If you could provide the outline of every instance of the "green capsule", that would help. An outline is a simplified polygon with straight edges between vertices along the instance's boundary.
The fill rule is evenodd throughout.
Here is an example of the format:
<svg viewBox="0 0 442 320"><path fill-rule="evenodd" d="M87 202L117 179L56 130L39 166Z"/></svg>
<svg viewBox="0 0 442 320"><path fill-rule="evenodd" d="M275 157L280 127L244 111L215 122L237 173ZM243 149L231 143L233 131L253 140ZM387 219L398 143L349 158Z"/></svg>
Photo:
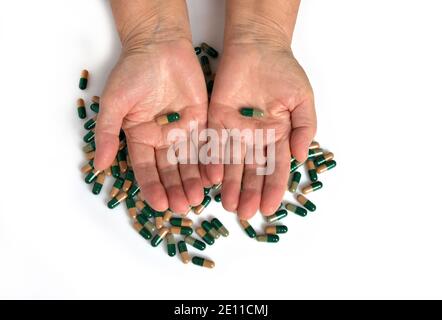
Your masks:
<svg viewBox="0 0 442 320"><path fill-rule="evenodd" d="M171 218L170 218L169 222L172 226L183 227L191 227L193 223L192 220L186 218L182 218L175 217Z"/></svg>
<svg viewBox="0 0 442 320"><path fill-rule="evenodd" d="M211 223L205 220L204 220L201 225L204 230L210 234L213 238L217 239L221 236L220 234Z"/></svg>
<svg viewBox="0 0 442 320"><path fill-rule="evenodd" d="M83 167L82 165L81 171L82 173L87 174L91 172L94 169L93 164L93 160L89 160Z"/></svg>
<svg viewBox="0 0 442 320"><path fill-rule="evenodd" d="M332 160L330 161L328 161L321 165L317 168L317 173L319 174L330 170L336 167L336 161Z"/></svg>
<svg viewBox="0 0 442 320"><path fill-rule="evenodd" d="M154 211L145 201L137 200L135 204L138 210L140 210L142 214L143 214L148 218L152 218L153 216Z"/></svg>
<svg viewBox="0 0 442 320"><path fill-rule="evenodd" d="M207 187L209 188L204 188L204 189L203 192L204 190L204 195L208 195L210 193L211 189L211 187Z"/></svg>
<svg viewBox="0 0 442 320"><path fill-rule="evenodd" d="M202 251L205 250L206 246L207 245L203 242L190 236L186 236L184 239L185 242L190 245L197 249Z"/></svg>
<svg viewBox="0 0 442 320"><path fill-rule="evenodd" d="M127 199L126 197L126 205L130 216L135 219L137 215L136 207L135 204L135 200L132 198L128 197Z"/></svg>
<svg viewBox="0 0 442 320"><path fill-rule="evenodd" d="M111 166L111 172L113 177L118 178L120 175L120 170L117 159L115 158L112 163Z"/></svg>
<svg viewBox="0 0 442 320"><path fill-rule="evenodd" d="M88 184L90 184L95 181L97 177L101 172L100 170L94 169L92 171L87 174L85 178L85 182Z"/></svg>
<svg viewBox="0 0 442 320"><path fill-rule="evenodd" d="M306 163L309 177L312 182L314 182L318 180L317 172L316 171L316 167L313 161L314 160L309 159Z"/></svg>
<svg viewBox="0 0 442 320"><path fill-rule="evenodd" d="M111 197L115 197L120 191L123 185L124 181L122 178L116 178L112 188L110 194Z"/></svg>
<svg viewBox="0 0 442 320"><path fill-rule="evenodd" d="M85 105L85 104L84 100L80 98L80 99L77 100L77 113L79 118L81 119L85 119L87 116Z"/></svg>
<svg viewBox="0 0 442 320"><path fill-rule="evenodd" d="M320 181L316 181L307 186L302 189L302 193L305 194L307 194L318 190L322 188L323 186L322 182Z"/></svg>
<svg viewBox="0 0 442 320"><path fill-rule="evenodd" d="M87 153L93 151L97 150L96 149L96 146L95 141L93 141L83 146L83 152Z"/></svg>
<svg viewBox="0 0 442 320"><path fill-rule="evenodd" d="M92 130L88 131L84 137L83 136L83 141L87 143L89 143L94 140L95 136L95 132L93 128Z"/></svg>
<svg viewBox="0 0 442 320"><path fill-rule="evenodd" d="M221 221L216 218L213 218L211 221L211 223L222 236L227 237L229 235L229 231L227 229L221 222Z"/></svg>
<svg viewBox="0 0 442 320"><path fill-rule="evenodd" d="M202 42L204 43L201 43L201 47L202 51L203 51L208 55L213 58L217 58L218 56L218 52L213 48L206 43Z"/></svg>
<svg viewBox="0 0 442 320"><path fill-rule="evenodd" d="M104 172L101 172L97 177L93 186L93 188L92 190L93 194L97 195L100 193L104 183L105 179L106 176Z"/></svg>
<svg viewBox="0 0 442 320"><path fill-rule="evenodd" d="M196 230L196 232L207 244L212 245L214 244L215 240L212 236L201 227L198 227Z"/></svg>
<svg viewBox="0 0 442 320"><path fill-rule="evenodd" d="M176 255L176 242L174 237L173 234L168 233L166 236L167 247L167 251L169 256L172 257Z"/></svg>
<svg viewBox="0 0 442 320"><path fill-rule="evenodd" d="M167 124L170 123L178 121L180 118L180 117L179 113L174 112L166 115L162 115L156 118L155 120L158 125L162 126Z"/></svg>
<svg viewBox="0 0 442 320"><path fill-rule="evenodd" d="M91 118L87 121L85 122L84 127L86 130L90 130L94 128L96 124L96 117L92 117L94 118Z"/></svg>
<svg viewBox="0 0 442 320"><path fill-rule="evenodd" d="M256 236L256 232L253 228L248 222L249 221L244 220L240 220L240 223L242 227L247 234L250 238L255 238Z"/></svg>
<svg viewBox="0 0 442 320"><path fill-rule="evenodd" d="M259 235L256 237L257 241L262 242L273 243L277 243L279 240L279 236L275 234L268 234L264 235Z"/></svg>
<svg viewBox="0 0 442 320"><path fill-rule="evenodd" d="M308 154L308 159L314 159L316 157L323 155L324 153L323 149L319 148L315 148L317 149L309 149Z"/></svg>
<svg viewBox="0 0 442 320"><path fill-rule="evenodd" d="M216 264L212 261L205 259L201 257L193 257L192 259L192 263L196 265L208 268L213 268L215 265Z"/></svg>
<svg viewBox="0 0 442 320"><path fill-rule="evenodd" d="M140 187L138 185L134 184L133 184L131 188L127 192L130 197L135 197L136 193L137 195L140 190Z"/></svg>
<svg viewBox="0 0 442 320"><path fill-rule="evenodd" d="M300 166L302 166L303 163L298 162L295 158L292 157L290 167L290 173L292 173L296 171Z"/></svg>
<svg viewBox="0 0 442 320"><path fill-rule="evenodd" d="M265 228L265 232L267 235L276 234L283 234L288 232L288 227L284 225L278 225L274 226L268 226Z"/></svg>
<svg viewBox="0 0 442 320"><path fill-rule="evenodd" d="M142 225L137 222L134 222L134 227L139 234L145 239L148 240L152 238L152 236L151 232L148 231L150 230L145 229Z"/></svg>
<svg viewBox="0 0 442 320"><path fill-rule="evenodd" d="M143 213L141 213L136 216L136 220L146 229L150 232L152 233L155 232L156 229L153 223L149 221L149 217L145 214Z"/></svg>
<svg viewBox="0 0 442 320"><path fill-rule="evenodd" d="M264 112L262 110L255 108L249 107L245 107L240 109L240 114L246 117L258 118L262 118L264 116Z"/></svg>
<svg viewBox="0 0 442 320"><path fill-rule="evenodd" d="M190 257L187 248L186 243L183 241L179 241L178 244L178 251L180 254L182 261L186 264L190 261Z"/></svg>
<svg viewBox="0 0 442 320"><path fill-rule="evenodd" d="M80 77L79 83L79 87L81 90L85 90L87 87L89 74L88 70L82 70Z"/></svg>
<svg viewBox="0 0 442 320"><path fill-rule="evenodd" d="M285 206L286 209L302 217L305 217L307 214L307 210L301 207L295 205L291 203L287 203Z"/></svg>
<svg viewBox="0 0 442 320"><path fill-rule="evenodd" d="M302 206L304 206L308 211L313 212L316 210L316 206L312 202L302 195L300 194L298 194L297 197L298 202L300 202Z"/></svg>
<svg viewBox="0 0 442 320"><path fill-rule="evenodd" d="M298 186L301 179L301 173L297 171L293 173L293 175L292 180L288 190L293 193L296 192Z"/></svg>
<svg viewBox="0 0 442 320"><path fill-rule="evenodd" d="M210 62L207 56L204 55L200 57L200 61L203 72L206 77L212 76L211 75L212 73L210 65Z"/></svg>
<svg viewBox="0 0 442 320"><path fill-rule="evenodd" d="M191 235L193 233L193 229L190 227L182 227L172 226L170 229L170 233L181 235Z"/></svg>
<svg viewBox="0 0 442 320"><path fill-rule="evenodd" d="M206 195L203 200L201 204L193 208L194 213L198 215L201 214L204 209L208 206L211 201L211 197L207 195Z"/></svg>
<svg viewBox="0 0 442 320"><path fill-rule="evenodd" d="M118 195L110 200L107 205L108 207L108 208L112 209L116 207L129 196L128 195L126 192L120 192Z"/></svg>
<svg viewBox="0 0 442 320"><path fill-rule="evenodd" d="M287 210L283 209L279 210L272 215L267 217L266 219L268 223L273 223L282 219L286 217L288 214Z"/></svg>
<svg viewBox="0 0 442 320"><path fill-rule="evenodd" d="M220 193L216 195L215 194L214 200L217 202L221 202L221 193Z"/></svg>
<svg viewBox="0 0 442 320"><path fill-rule="evenodd" d="M91 103L90 108L93 112L97 113L99 112L99 108L100 98L97 96L93 96L91 100L92 100L92 105Z"/></svg>
<svg viewBox="0 0 442 320"><path fill-rule="evenodd" d="M202 51L201 47L195 47L194 50L195 50L195 54L197 55L201 54Z"/></svg>
<svg viewBox="0 0 442 320"><path fill-rule="evenodd" d="M153 247L157 247L163 240L165 238L169 231L168 228L164 227L162 228L161 228L153 238L151 242L151 244Z"/></svg>

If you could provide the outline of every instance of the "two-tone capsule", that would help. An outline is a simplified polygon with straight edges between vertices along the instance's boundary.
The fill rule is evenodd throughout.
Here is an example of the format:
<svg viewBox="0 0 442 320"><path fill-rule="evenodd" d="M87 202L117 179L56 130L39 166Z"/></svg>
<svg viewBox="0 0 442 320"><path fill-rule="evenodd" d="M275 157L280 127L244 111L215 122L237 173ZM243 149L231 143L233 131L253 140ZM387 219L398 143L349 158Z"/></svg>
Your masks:
<svg viewBox="0 0 442 320"><path fill-rule="evenodd" d="M163 221L166 222L170 222L170 220L173 216L173 211L169 209L167 209L163 214Z"/></svg>
<svg viewBox="0 0 442 320"><path fill-rule="evenodd" d="M77 100L77 113L79 118L81 119L85 119L87 116L85 105L85 104L84 100L80 98L80 99Z"/></svg>
<svg viewBox="0 0 442 320"><path fill-rule="evenodd" d="M211 221L211 223L222 236L227 237L229 234L229 232L226 227L222 224L220 220L216 218L213 218Z"/></svg>
<svg viewBox="0 0 442 320"><path fill-rule="evenodd" d="M285 206L285 207L287 210L292 212L302 217L305 217L307 214L307 210L301 207L295 205L291 203L287 203Z"/></svg>
<svg viewBox="0 0 442 320"><path fill-rule="evenodd" d="M314 212L316 209L316 207L314 203L313 203L308 199L304 196L300 194L298 194L296 199L297 199L298 202L309 211L312 212Z"/></svg>
<svg viewBox="0 0 442 320"><path fill-rule="evenodd" d="M130 189L133 184L134 178L135 180L134 172L132 170L128 170L126 175L125 178L122 188L123 191L126 192Z"/></svg>
<svg viewBox="0 0 442 320"><path fill-rule="evenodd" d="M208 45L209 44L203 42L200 46L202 50L203 51L208 55L213 58L217 58L219 54L218 54L217 50L216 50L212 47Z"/></svg>
<svg viewBox="0 0 442 320"><path fill-rule="evenodd" d="M134 197L139 193L140 189L140 187L134 183L133 183L130 189L129 189L127 193L130 197Z"/></svg>
<svg viewBox="0 0 442 320"><path fill-rule="evenodd" d="M293 193L296 192L297 189L301 179L301 173L297 171L293 173L293 175L292 180L288 189L289 191Z"/></svg>
<svg viewBox="0 0 442 320"><path fill-rule="evenodd" d="M210 67L210 62L207 56L204 55L200 57L200 61L203 72L206 77L208 77L212 74L211 65Z"/></svg>
<svg viewBox="0 0 442 320"><path fill-rule="evenodd" d="M205 220L206 221L203 221L201 225L204 230L210 234L213 238L218 239L221 235L216 229L210 222Z"/></svg>
<svg viewBox="0 0 442 320"><path fill-rule="evenodd" d="M275 243L279 242L279 236L275 234L266 234L264 235L258 235L256 238L256 240L260 242Z"/></svg>
<svg viewBox="0 0 442 320"><path fill-rule="evenodd" d="M310 184L311 185L306 186L302 189L302 193L304 194L308 194L312 192L316 191L322 188L323 186L323 185L321 181L317 181Z"/></svg>
<svg viewBox="0 0 442 320"><path fill-rule="evenodd" d="M319 156L323 155L324 152L323 149L319 148L315 149L309 149L308 154L308 159L313 159Z"/></svg>
<svg viewBox="0 0 442 320"><path fill-rule="evenodd" d="M261 118L264 116L264 112L261 110L257 108L248 107L244 107L240 109L240 114L245 117L256 118Z"/></svg>
<svg viewBox="0 0 442 320"><path fill-rule="evenodd" d="M240 223L243 229L250 238L255 238L256 236L256 232L253 228L249 223L248 221L244 220L240 220Z"/></svg>
<svg viewBox="0 0 442 320"><path fill-rule="evenodd" d="M87 153L93 151L97 150L96 149L96 146L95 141L91 141L91 142L83 146L82 151L83 149L83 152Z"/></svg>
<svg viewBox="0 0 442 320"><path fill-rule="evenodd" d="M129 196L128 195L126 192L120 192L117 196L112 198L107 204L108 208L112 209L116 207Z"/></svg>
<svg viewBox="0 0 442 320"><path fill-rule="evenodd" d="M169 256L172 257L176 255L176 242L174 237L173 234L169 233L166 236L167 247L167 251Z"/></svg>
<svg viewBox="0 0 442 320"><path fill-rule="evenodd" d="M290 165L290 173L292 173L296 171L300 166L302 166L303 163L298 161L294 158L292 157Z"/></svg>
<svg viewBox="0 0 442 320"><path fill-rule="evenodd" d="M193 229L189 227L181 227L173 226L171 227L170 228L170 233L180 235L191 235L193 233Z"/></svg>
<svg viewBox="0 0 442 320"><path fill-rule="evenodd" d="M90 130L84 135L83 140L84 142L89 143L93 141L95 137L95 129L92 129Z"/></svg>
<svg viewBox="0 0 442 320"><path fill-rule="evenodd" d="M193 222L191 219L183 218L174 217L169 220L169 222L172 226L183 227L191 227L193 223Z"/></svg>
<svg viewBox="0 0 442 320"><path fill-rule="evenodd" d="M267 226L265 229L265 233L268 235L275 234L273 235L280 234L284 234L288 232L288 227L284 225L277 225L273 226Z"/></svg>
<svg viewBox="0 0 442 320"><path fill-rule="evenodd" d="M190 245L199 250L205 250L206 246L207 245L203 242L191 236L186 236L184 239L185 242Z"/></svg>
<svg viewBox="0 0 442 320"><path fill-rule="evenodd" d="M120 171L117 159L115 158L112 163L111 166L111 172L113 177L118 178L120 175Z"/></svg>
<svg viewBox="0 0 442 320"><path fill-rule="evenodd" d="M121 173L126 173L128 167L126 159L126 155L125 148L117 153L117 159L119 167Z"/></svg>
<svg viewBox="0 0 442 320"><path fill-rule="evenodd" d="M149 221L149 220L148 216L142 213L139 214L135 216L136 220L146 229L151 233L153 233L157 230L156 229L153 223Z"/></svg>
<svg viewBox="0 0 442 320"><path fill-rule="evenodd" d="M135 200L133 198L129 198L129 196L126 200L126 205L128 210L129 216L133 219L135 219L137 215L137 211L135 203Z"/></svg>
<svg viewBox="0 0 442 320"><path fill-rule="evenodd" d="M162 115L156 118L155 120L157 124L161 126L170 123L178 121L180 118L180 117L179 113L175 112L164 115Z"/></svg>
<svg viewBox="0 0 442 320"><path fill-rule="evenodd" d="M90 184L95 181L97 177L101 172L100 170L94 169L88 173L85 178L85 182L88 184Z"/></svg>
<svg viewBox="0 0 442 320"><path fill-rule="evenodd" d="M91 118L84 123L84 127L86 130L90 130L94 128L96 124L96 117L92 117L94 118Z"/></svg>
<svg viewBox="0 0 442 320"><path fill-rule="evenodd" d="M93 96L91 100L92 102L90 106L90 108L93 112L97 113L99 112L100 102L100 97L96 96Z"/></svg>
<svg viewBox="0 0 442 320"><path fill-rule="evenodd" d="M79 88L82 90L85 90L87 87L88 82L89 74L88 70L82 70L80 76L79 84Z"/></svg>
<svg viewBox="0 0 442 320"><path fill-rule="evenodd" d="M178 251L182 260L184 264L186 264L190 262L190 258L185 241L179 241L177 247L178 245Z"/></svg>
<svg viewBox="0 0 442 320"><path fill-rule="evenodd" d="M274 223L286 217L288 214L287 210L283 209L280 209L272 215L268 216L266 219L268 223Z"/></svg>
<svg viewBox="0 0 442 320"><path fill-rule="evenodd" d="M214 268L215 264L213 261L200 257L195 256L195 257L192 258L192 262L193 264L207 268Z"/></svg>
<svg viewBox="0 0 442 320"><path fill-rule="evenodd" d="M101 191L106 177L105 172L100 172L100 173L97 177L95 181L92 189L92 193L96 195L98 195Z"/></svg>
<svg viewBox="0 0 442 320"><path fill-rule="evenodd" d="M314 182L318 180L317 172L316 171L316 167L313 160L309 159L308 159L306 163L307 167L308 174L311 181Z"/></svg>
<svg viewBox="0 0 442 320"><path fill-rule="evenodd" d="M157 247L163 240L169 232L169 229L165 227L162 227L156 234L152 239L151 244L153 247Z"/></svg>
<svg viewBox="0 0 442 320"><path fill-rule="evenodd" d="M154 211L143 201L141 200L137 200L135 204L137 209L143 214L147 216L149 218L153 217L153 215Z"/></svg>
<svg viewBox="0 0 442 320"><path fill-rule="evenodd" d="M164 222L163 217L164 216L163 212L157 211L154 210L154 211L153 215L156 228L159 229L163 226Z"/></svg>
<svg viewBox="0 0 442 320"><path fill-rule="evenodd" d="M204 209L208 206L211 201L211 197L207 195L206 195L203 200L201 204L193 208L194 213L198 215L202 213Z"/></svg>
<svg viewBox="0 0 442 320"><path fill-rule="evenodd" d="M309 150L313 149L317 149L320 148L320 144L316 141L312 141L309 147Z"/></svg>
<svg viewBox="0 0 442 320"><path fill-rule="evenodd" d="M124 181L122 178L116 178L114 182L113 186L111 190L110 195L112 198L117 196L121 189L123 185Z"/></svg>
<svg viewBox="0 0 442 320"><path fill-rule="evenodd" d="M336 167L336 161L333 160L329 161L328 161L316 168L318 174L320 174L330 170Z"/></svg>
<svg viewBox="0 0 442 320"><path fill-rule="evenodd" d="M86 174L90 172L94 169L93 164L93 160L91 160L86 163L86 164L82 166L81 171L84 174Z"/></svg>
<svg viewBox="0 0 442 320"><path fill-rule="evenodd" d="M152 236L151 232L150 232L139 223L136 220L133 225L135 229L144 239L149 240L153 237Z"/></svg>
<svg viewBox="0 0 442 320"><path fill-rule="evenodd" d="M331 152L327 152L315 158L314 161L315 166L318 167L325 163L325 162L333 160L334 156L335 155Z"/></svg>
<svg viewBox="0 0 442 320"><path fill-rule="evenodd" d="M204 242L210 245L213 245L215 241L215 239L205 230L201 227L199 227L196 229L196 233L204 240Z"/></svg>

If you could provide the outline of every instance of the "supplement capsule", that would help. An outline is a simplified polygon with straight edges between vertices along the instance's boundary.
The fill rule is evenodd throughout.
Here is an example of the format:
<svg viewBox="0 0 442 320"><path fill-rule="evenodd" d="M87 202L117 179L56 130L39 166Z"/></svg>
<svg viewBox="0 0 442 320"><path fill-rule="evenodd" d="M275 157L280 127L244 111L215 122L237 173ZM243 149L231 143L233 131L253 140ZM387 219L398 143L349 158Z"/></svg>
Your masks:
<svg viewBox="0 0 442 320"><path fill-rule="evenodd" d="M264 112L262 110L255 108L249 107L245 107L240 109L240 114L246 117L257 118L261 118L264 116Z"/></svg>
<svg viewBox="0 0 442 320"><path fill-rule="evenodd" d="M174 112L169 114L160 116L155 119L156 123L161 126L170 123L178 121L180 118L180 117L179 113Z"/></svg>
<svg viewBox="0 0 442 320"><path fill-rule="evenodd" d="M125 150L122 150L117 153L117 159L119 167L121 173L126 173L126 172L128 168L126 159L126 155Z"/></svg>
<svg viewBox="0 0 442 320"><path fill-rule="evenodd" d="M136 208L134 199L128 197L126 200L126 204L128 211L129 215L132 219L136 219L137 214L137 210Z"/></svg>
<svg viewBox="0 0 442 320"><path fill-rule="evenodd" d="M285 206L286 209L300 216L305 217L307 214L307 210L301 207L295 205L291 203L287 203Z"/></svg>
<svg viewBox="0 0 442 320"><path fill-rule="evenodd" d="M85 178L85 182L88 184L91 184L97 177L101 172L100 170L94 169L92 171L87 174Z"/></svg>
<svg viewBox="0 0 442 320"><path fill-rule="evenodd" d="M227 237L229 235L229 231L227 229L221 222L221 221L216 218L213 218L211 221L211 223L222 236Z"/></svg>
<svg viewBox="0 0 442 320"><path fill-rule="evenodd" d="M93 169L93 161L91 160L89 161L81 168L81 172L84 174L91 172Z"/></svg>
<svg viewBox="0 0 442 320"><path fill-rule="evenodd" d="M318 190L322 188L323 186L322 182L320 181L316 181L307 186L302 189L302 193L305 194L307 194Z"/></svg>
<svg viewBox="0 0 442 320"><path fill-rule="evenodd" d="M96 147L95 141L93 141L83 146L83 152L87 153L93 151L95 151Z"/></svg>
<svg viewBox="0 0 442 320"><path fill-rule="evenodd" d="M105 169L105 175L108 176L112 176L111 169L110 167L109 167Z"/></svg>
<svg viewBox="0 0 442 320"><path fill-rule="evenodd" d="M300 202L302 206L304 206L308 211L313 212L316 210L316 206L309 200L307 198L300 194L298 194L297 197L298 202Z"/></svg>
<svg viewBox="0 0 442 320"><path fill-rule="evenodd" d="M211 223L205 220L206 221L203 221L201 225L204 230L210 234L213 238L217 239L221 236L220 234Z"/></svg>
<svg viewBox="0 0 442 320"><path fill-rule="evenodd" d="M207 56L203 55L202 57L201 55L200 61L204 75L207 77L209 77L212 73L209 60Z"/></svg>
<svg viewBox="0 0 442 320"><path fill-rule="evenodd" d="M95 136L95 131L96 130L92 129L87 133L83 138L83 141L87 143L89 143L94 140Z"/></svg>
<svg viewBox="0 0 442 320"><path fill-rule="evenodd" d="M189 219L185 218L171 218L169 222L172 226L183 227L191 227L193 223L193 221Z"/></svg>
<svg viewBox="0 0 442 320"><path fill-rule="evenodd" d="M174 237L173 234L169 233L166 236L167 247L167 251L169 256L172 257L176 255L176 242Z"/></svg>
<svg viewBox="0 0 442 320"><path fill-rule="evenodd" d="M312 142L309 147L309 149L316 149L320 148L320 144L317 142L316 141L312 141Z"/></svg>
<svg viewBox="0 0 442 320"><path fill-rule="evenodd" d="M301 179L301 173L296 171L293 174L292 180L288 190L293 193L296 192L298 186Z"/></svg>
<svg viewBox="0 0 442 320"><path fill-rule="evenodd" d="M197 55L201 54L202 50L200 47L196 47L194 48L196 55Z"/></svg>
<svg viewBox="0 0 442 320"><path fill-rule="evenodd" d="M200 48L201 46L202 51L203 51L208 55L213 58L217 58L218 56L218 52L213 48L206 43L202 42Z"/></svg>
<svg viewBox="0 0 442 320"><path fill-rule="evenodd" d="M93 112L98 113L99 111L100 97L97 96L93 96L91 100L92 100L92 105L91 103L90 108Z"/></svg>
<svg viewBox="0 0 442 320"><path fill-rule="evenodd" d="M137 200L135 204L137 209L141 211L141 213L147 216L147 218L149 218L153 217L153 213L154 213L152 209L143 201L139 200Z"/></svg>
<svg viewBox="0 0 442 320"><path fill-rule="evenodd" d="M220 193L216 195L215 194L214 200L217 202L221 202L221 193Z"/></svg>
<svg viewBox="0 0 442 320"><path fill-rule="evenodd" d="M211 197L209 196L205 196L201 204L193 208L194 213L198 215L201 214L204 209L208 206L211 201Z"/></svg>
<svg viewBox="0 0 442 320"><path fill-rule="evenodd" d="M135 230L145 239L148 240L152 238L152 234L139 223L135 221L133 225L134 225Z"/></svg>
<svg viewBox="0 0 442 320"><path fill-rule="evenodd" d="M324 152L323 149L319 148L315 149L309 149L308 154L308 159L313 159L318 156L323 155Z"/></svg>
<svg viewBox="0 0 442 320"><path fill-rule="evenodd" d="M201 257L193 257L192 259L192 263L196 265L208 268L213 268L215 267L215 263L213 261L206 259L205 259Z"/></svg>
<svg viewBox="0 0 442 320"><path fill-rule="evenodd" d="M161 228L153 238L151 242L151 244L153 247L157 247L163 240L165 238L169 231L168 228L164 227L162 228Z"/></svg>
<svg viewBox="0 0 442 320"><path fill-rule="evenodd" d="M302 166L303 163L299 162L294 158L292 158L291 161L290 169L290 173L292 173L296 171L300 166Z"/></svg>
<svg viewBox="0 0 442 320"><path fill-rule="evenodd" d="M79 118L81 119L85 119L87 116L85 105L85 104L84 100L80 98L80 99L77 100L77 113Z"/></svg>
<svg viewBox="0 0 442 320"><path fill-rule="evenodd" d="M265 233L269 235L278 234L283 234L288 232L288 227L284 225L279 225L275 226L267 226L265 229Z"/></svg>
<svg viewBox="0 0 442 320"><path fill-rule="evenodd" d="M315 158L314 161L315 166L318 167L325 163L325 162L333 160L334 156L335 155L331 152L327 152Z"/></svg>
<svg viewBox="0 0 442 320"><path fill-rule="evenodd" d="M86 130L90 130L94 128L96 124L96 117L92 117L94 118L91 118L87 121L85 122L84 127Z"/></svg>
<svg viewBox="0 0 442 320"><path fill-rule="evenodd" d="M184 239L185 242L190 245L197 249L202 251L205 250L206 246L207 245L203 242L190 236L186 236Z"/></svg>
<svg viewBox="0 0 442 320"><path fill-rule="evenodd" d="M153 233L157 230L156 229L153 223L149 221L148 216L142 213L137 215L136 216L136 220L146 229L151 233Z"/></svg>
<svg viewBox="0 0 442 320"><path fill-rule="evenodd" d="M79 87L81 90L85 90L87 87L89 74L88 70L82 70L81 73L79 83Z"/></svg>
<svg viewBox="0 0 442 320"><path fill-rule="evenodd" d="M108 208L112 209L116 207L129 196L128 195L126 192L120 192L118 195L110 200L107 205L108 207Z"/></svg>
<svg viewBox="0 0 442 320"><path fill-rule="evenodd" d="M166 222L170 222L171 217L172 219L173 213L170 209L168 209L164 212L163 216L163 220Z"/></svg>
<svg viewBox="0 0 442 320"><path fill-rule="evenodd" d="M154 215L155 227L158 229L162 228L164 223L163 216L163 212L155 211L154 210L153 217Z"/></svg>
<svg viewBox="0 0 442 320"><path fill-rule="evenodd" d="M266 219L268 223L273 223L282 219L286 217L288 214L287 210L283 209L279 210L272 215L267 217Z"/></svg>
<svg viewBox="0 0 442 320"><path fill-rule="evenodd" d="M131 187L133 183L135 177L134 176L134 172L132 170L128 170L126 175L122 189L125 192L127 192Z"/></svg>
<svg viewBox="0 0 442 320"><path fill-rule="evenodd" d="M328 161L321 165L316 169L318 174L320 174L330 170L336 167L336 161L332 160L330 161Z"/></svg>
<svg viewBox="0 0 442 320"><path fill-rule="evenodd" d="M170 233L174 234L183 235L191 235L193 233L193 229L189 227L180 227L174 226L170 228Z"/></svg>
<svg viewBox="0 0 442 320"><path fill-rule="evenodd" d="M120 175L120 170L118 164L117 159L115 158L112 163L111 165L111 169L112 175L113 177L118 178Z"/></svg>
<svg viewBox="0 0 442 320"><path fill-rule="evenodd" d="M279 240L279 236L275 234L268 234L264 235L259 235L256 237L257 241L262 242L273 243L277 243Z"/></svg>
<svg viewBox="0 0 442 320"><path fill-rule="evenodd" d="M190 256L189 256L186 244L184 241L179 241L178 244L178 250L180 254L182 260L184 264L187 264L190 260Z"/></svg>
<svg viewBox="0 0 442 320"><path fill-rule="evenodd" d="M249 221L244 220L240 220L240 223L242 227L247 234L250 238L255 238L256 236L256 232L253 228L248 222Z"/></svg>
<svg viewBox="0 0 442 320"><path fill-rule="evenodd" d="M317 172L316 171L316 167L313 161L314 160L309 159L306 163L309 177L312 182L314 182L318 180Z"/></svg>
<svg viewBox="0 0 442 320"><path fill-rule="evenodd" d="M114 183L110 193L110 195L112 198L117 196L121 189L123 185L124 181L122 178L117 178Z"/></svg>
<svg viewBox="0 0 442 320"><path fill-rule="evenodd" d="M196 230L196 232L204 241L205 242L210 245L213 245L215 241L215 239L201 227L198 227Z"/></svg>
<svg viewBox="0 0 442 320"><path fill-rule="evenodd" d="M93 186L92 191L93 194L97 195L100 193L104 183L105 179L106 176L104 172L100 172L100 173L97 177Z"/></svg>
<svg viewBox="0 0 442 320"><path fill-rule="evenodd" d="M207 187L209 188L203 188L203 190L205 197L207 194L208 196L211 190L211 187Z"/></svg>
<svg viewBox="0 0 442 320"><path fill-rule="evenodd" d="M130 197L134 197L139 193L140 189L140 187L133 183L131 188L129 189L127 193Z"/></svg>

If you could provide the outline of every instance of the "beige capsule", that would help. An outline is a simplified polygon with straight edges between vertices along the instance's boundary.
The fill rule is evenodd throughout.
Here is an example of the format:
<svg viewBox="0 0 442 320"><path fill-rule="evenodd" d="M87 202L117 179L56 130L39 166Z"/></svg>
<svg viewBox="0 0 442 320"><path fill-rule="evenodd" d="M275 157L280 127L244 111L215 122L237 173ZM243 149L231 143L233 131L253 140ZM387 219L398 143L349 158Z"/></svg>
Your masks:
<svg viewBox="0 0 442 320"><path fill-rule="evenodd" d="M188 251L182 251L184 252L180 252L180 256L182 261L184 264L188 264L189 263L191 259L189 254Z"/></svg>
<svg viewBox="0 0 442 320"><path fill-rule="evenodd" d="M125 179L123 185L122 190L125 192L127 192L131 187L133 183L131 180L127 179Z"/></svg>
<svg viewBox="0 0 442 320"><path fill-rule="evenodd" d="M112 175L111 168L112 167L109 167L105 169L105 172L106 176L111 176Z"/></svg>
<svg viewBox="0 0 442 320"><path fill-rule="evenodd" d="M136 207L131 207L133 208L128 208L128 212L129 216L133 219L136 219L137 215L137 212Z"/></svg>
<svg viewBox="0 0 442 320"><path fill-rule="evenodd" d="M171 217L173 216L173 212L169 209L168 209L164 212L163 219L165 222L169 222Z"/></svg>
<svg viewBox="0 0 442 320"><path fill-rule="evenodd" d="M95 103L99 104L100 102L100 97L98 96L93 96L91 99L93 103Z"/></svg>
<svg viewBox="0 0 442 320"><path fill-rule="evenodd" d="M155 226L157 229L161 229L163 227L164 223L163 216L158 216L154 218ZM171 233L173 233L172 230Z"/></svg>
<svg viewBox="0 0 442 320"><path fill-rule="evenodd" d="M87 163L81 168L81 172L84 174L91 172L93 169L93 167L89 162Z"/></svg>
<svg viewBox="0 0 442 320"><path fill-rule="evenodd" d="M313 140L309 147L310 150L315 149L316 149L320 148L320 144L318 142L314 141Z"/></svg>

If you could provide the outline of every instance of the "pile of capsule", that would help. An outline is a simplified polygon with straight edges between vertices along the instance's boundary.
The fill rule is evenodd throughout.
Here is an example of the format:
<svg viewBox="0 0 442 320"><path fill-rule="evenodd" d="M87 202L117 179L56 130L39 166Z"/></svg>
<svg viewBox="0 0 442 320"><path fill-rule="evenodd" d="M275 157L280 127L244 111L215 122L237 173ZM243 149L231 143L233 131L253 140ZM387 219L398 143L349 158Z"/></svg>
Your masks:
<svg viewBox="0 0 442 320"><path fill-rule="evenodd" d="M183 263L188 264L191 260L194 265L212 268L216 265L210 260L197 255L190 257L187 245L204 252L206 245L213 245L216 239L229 236L229 232L219 219L213 217L204 221L196 227L191 219L175 215L170 209L163 212L159 212L150 207L139 193L140 189L136 181L127 150L124 132L120 131L120 141L118 153L111 166L103 171L95 169L93 163L95 155L95 131L96 117L100 107L100 100L99 96L92 96L90 108L94 115L84 122L84 127L87 131L83 138L85 144L83 150L88 161L81 169L87 184L92 184L92 193L96 195L100 194L106 177L114 179L107 206L112 210L124 202L135 229L143 238L149 241L153 247L157 247L165 240L168 255L174 257L177 253L177 249ZM279 234L288 233L288 227L278 223L284 218L288 216L288 211L302 217L307 216L307 211L314 212L316 207L305 195L321 189L323 185L318 179L318 175L330 170L336 166L333 153L324 151L317 142L313 142L310 147L306 165L310 183L301 189L301 193L297 193L301 178L301 174L298 170L304 165L292 157L290 172L291 176L288 190L296 196L294 197L300 204L284 203L273 215L266 217L267 224L263 234L258 234L247 220L238 220L241 226L249 237L261 242L275 243L279 241ZM207 90L210 97L215 77L211 70L208 57L217 58L219 52L203 42L200 47L195 48L196 55L201 55L200 60L203 71L206 78ZM204 198L201 204L188 210L199 216L211 202L212 196L216 202L221 202L220 188L221 184L204 189ZM265 116L263 111L254 107L245 107L239 110L243 117L261 118ZM163 125L180 120L179 113L174 112L169 114L162 115L155 119L158 125ZM87 119L87 113L84 99L80 98L77 102L77 111L79 119ZM87 89L89 74L88 70L83 70L80 77L79 88L83 90ZM194 230L198 237L193 236Z"/></svg>

